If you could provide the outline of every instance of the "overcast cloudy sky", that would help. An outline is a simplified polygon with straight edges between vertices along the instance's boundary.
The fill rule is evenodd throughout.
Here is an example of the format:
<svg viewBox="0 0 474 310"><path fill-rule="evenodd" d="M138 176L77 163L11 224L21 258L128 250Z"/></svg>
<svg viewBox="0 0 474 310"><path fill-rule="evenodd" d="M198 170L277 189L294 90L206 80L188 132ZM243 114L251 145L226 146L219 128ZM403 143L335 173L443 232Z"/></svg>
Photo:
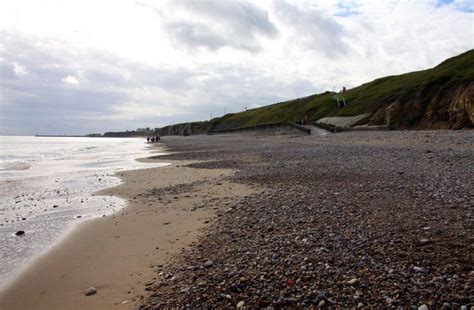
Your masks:
<svg viewBox="0 0 474 310"><path fill-rule="evenodd" d="M216 116L253 107L342 87L352 87L379 77L432 67L445 59L474 48L474 0L452 0L401 1L362 0L352 1L330 0L264 0L254 1L190 0L155 1L150 0L0 0L0 134L77 134L162 126L177 122L208 119L211 115Z"/></svg>

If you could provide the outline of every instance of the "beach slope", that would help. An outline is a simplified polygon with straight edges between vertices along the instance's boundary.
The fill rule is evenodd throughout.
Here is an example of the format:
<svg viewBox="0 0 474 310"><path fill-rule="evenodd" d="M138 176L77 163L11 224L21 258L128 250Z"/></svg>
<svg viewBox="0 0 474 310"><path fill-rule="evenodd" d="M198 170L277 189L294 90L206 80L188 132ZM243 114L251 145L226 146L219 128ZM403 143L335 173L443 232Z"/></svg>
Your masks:
<svg viewBox="0 0 474 310"><path fill-rule="evenodd" d="M209 199L218 199L223 203L256 192L246 185L230 183L224 179L234 172L229 169L209 170L183 167L190 162L166 161L172 164L164 167L124 172L120 173L123 184L99 193L99 195L115 195L123 198L128 202L128 206L114 215L89 221L78 226L63 241L37 260L22 273L16 281L0 295L0 309L133 309L134 305L145 291L148 283L152 283L161 267L184 248L195 241L201 230L213 221L216 204ZM85 297L84 292L88 287L96 287L97 294Z"/></svg>

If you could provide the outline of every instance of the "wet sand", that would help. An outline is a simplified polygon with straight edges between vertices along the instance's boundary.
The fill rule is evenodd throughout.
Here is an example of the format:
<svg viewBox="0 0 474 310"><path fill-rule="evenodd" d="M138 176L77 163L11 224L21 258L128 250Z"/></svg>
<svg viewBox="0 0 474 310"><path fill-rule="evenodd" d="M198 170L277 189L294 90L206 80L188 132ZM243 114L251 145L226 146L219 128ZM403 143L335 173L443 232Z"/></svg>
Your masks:
<svg viewBox="0 0 474 310"><path fill-rule="evenodd" d="M115 195L128 200L128 206L112 216L92 220L77 226L63 241L37 260L16 279L0 296L0 309L133 309L144 293L148 283L154 280L163 265L184 248L190 246L197 238L202 230L213 221L215 210L219 208L214 202L218 199L223 207L227 202L257 191L247 186L230 182L224 179L234 172L230 169L200 169L184 167L189 161L167 161L172 165L164 167L124 172L120 173L123 184L99 193L101 195ZM97 294L86 297L83 292L89 287L96 287Z"/></svg>

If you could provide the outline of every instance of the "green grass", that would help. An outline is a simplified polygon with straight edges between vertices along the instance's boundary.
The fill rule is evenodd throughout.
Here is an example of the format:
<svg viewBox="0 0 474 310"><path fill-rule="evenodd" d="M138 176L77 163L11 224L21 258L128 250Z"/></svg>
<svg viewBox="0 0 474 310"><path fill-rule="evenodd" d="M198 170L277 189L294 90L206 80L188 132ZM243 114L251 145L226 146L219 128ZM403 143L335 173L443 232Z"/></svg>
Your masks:
<svg viewBox="0 0 474 310"><path fill-rule="evenodd" d="M218 122L217 129L225 129L243 127L265 123L288 121L297 122L307 115L310 121L315 121L321 118L331 116L354 116L366 113L373 113L382 107L396 100L401 100L411 97L424 87L436 85L443 87L449 87L467 81L474 81L474 51L471 50L458 56L449 59L434 68L400 75L381 78L346 91L345 97L348 107L338 110L336 102L328 92L307 97L270 105L227 116Z"/></svg>
<svg viewBox="0 0 474 310"><path fill-rule="evenodd" d="M454 86L474 81L474 49L449 59L434 68L400 75L383 77L348 90L345 95L348 106L342 109L337 109L337 104L329 92L313 95L303 98L273 104L239 113L230 114L204 122L199 122L199 132L204 132L208 130L219 130L246 127L261 124L287 121L297 122L303 119L306 114L312 123L321 118L331 116L354 116L366 113L374 113L379 109L386 106L395 101L409 102L424 89L428 91L434 87L445 89ZM371 118L366 118L367 123Z"/></svg>

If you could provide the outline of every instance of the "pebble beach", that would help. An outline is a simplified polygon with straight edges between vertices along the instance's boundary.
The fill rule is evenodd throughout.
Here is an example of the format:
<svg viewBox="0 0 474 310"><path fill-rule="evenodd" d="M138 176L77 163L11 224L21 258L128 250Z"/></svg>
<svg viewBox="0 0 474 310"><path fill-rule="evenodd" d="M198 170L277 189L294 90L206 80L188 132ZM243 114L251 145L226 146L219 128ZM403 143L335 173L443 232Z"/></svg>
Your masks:
<svg viewBox="0 0 474 310"><path fill-rule="evenodd" d="M266 309L331 307L370 308L398 307L418 309L469 309L474 303L473 243L474 137L471 131L394 131L390 132L349 132L321 137L307 136L292 136L224 135L177 138L165 137L163 141L173 153L160 159L199 160L190 166L202 169L230 168L238 171L227 179L236 183L251 184L263 189L261 193L247 196L221 207L211 225L193 246L183 251L169 264L157 272L157 280L146 288L147 293L140 301L140 309L158 309L166 307Z"/></svg>
<svg viewBox="0 0 474 310"><path fill-rule="evenodd" d="M474 137L471 131L374 131L370 132L347 132L322 136L250 134L199 135L186 137L163 137L156 149L158 154L139 161L168 164L162 167L118 172L123 184L94 194L120 197L128 204L125 208L109 216L86 221L59 244L37 260L0 294L0 309L164 309L174 308L211 309L392 308L417 309L470 309L474 304L473 210L474 186Z"/></svg>

